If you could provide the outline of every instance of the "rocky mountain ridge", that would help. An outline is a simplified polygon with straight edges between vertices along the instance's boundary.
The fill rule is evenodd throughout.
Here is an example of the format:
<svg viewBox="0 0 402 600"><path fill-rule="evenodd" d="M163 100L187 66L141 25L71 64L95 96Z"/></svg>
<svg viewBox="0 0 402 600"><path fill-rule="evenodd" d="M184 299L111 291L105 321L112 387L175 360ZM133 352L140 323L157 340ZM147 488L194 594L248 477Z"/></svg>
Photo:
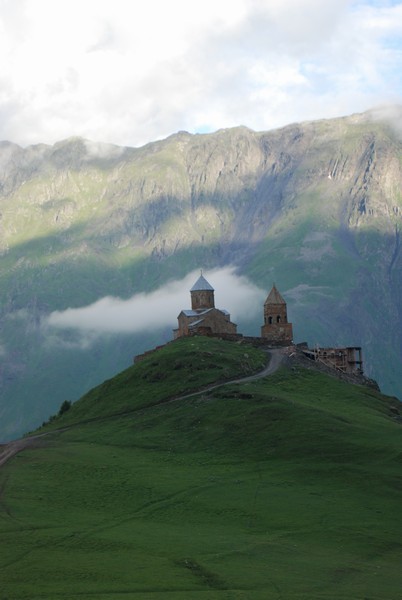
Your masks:
<svg viewBox="0 0 402 600"><path fill-rule="evenodd" d="M51 311L87 305L107 295L127 297L137 292L149 291L200 266L209 269L230 264L262 288L268 288L276 280L286 298L298 341L332 345L362 345L368 375L378 380L383 391L398 395L401 389L402 273L400 234L402 215L401 136L390 122L373 118L372 112L349 117L291 125L271 132L257 132L241 127L196 136L183 131L135 150L73 138L55 144L22 148L5 141L0 146L0 284L1 416L6 437L38 423L66 398L77 397L89 387L127 365L132 355L169 335L161 331L149 335L106 339L86 349L74 347L74 333L66 332L56 352L41 324Z"/></svg>

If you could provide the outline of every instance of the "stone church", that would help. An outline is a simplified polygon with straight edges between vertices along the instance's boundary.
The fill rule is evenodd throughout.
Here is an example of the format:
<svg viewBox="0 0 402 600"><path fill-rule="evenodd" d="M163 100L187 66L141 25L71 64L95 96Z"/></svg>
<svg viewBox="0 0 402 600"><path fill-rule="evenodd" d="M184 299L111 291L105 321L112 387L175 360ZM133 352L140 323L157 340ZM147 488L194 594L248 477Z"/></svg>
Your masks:
<svg viewBox="0 0 402 600"><path fill-rule="evenodd" d="M173 331L175 339L185 336L199 335L212 336L220 336L227 339L239 341L243 340L258 346L262 345L270 348L291 347L293 352L297 350L311 360L323 363L327 366L347 374L363 375L363 365L361 347L329 348L319 348L309 349L306 343L294 345L292 323L288 322L287 307L285 300L274 284L264 303L264 323L261 328L261 337L245 337L237 332L237 325L230 320L230 315L227 310L215 308L214 289L208 282L202 274L190 290L191 298L191 309L182 310L178 317L178 328ZM135 362L140 360L150 353L148 352L135 358Z"/></svg>
<svg viewBox="0 0 402 600"><path fill-rule="evenodd" d="M181 311L178 317L178 328L174 330L174 339L184 336L195 335L207 335L222 334L237 335L237 325L230 320L230 315L225 309L216 309L214 298L214 289L205 278L201 275L190 290L191 298L191 309Z"/></svg>
<svg viewBox="0 0 402 600"><path fill-rule="evenodd" d="M244 337L237 333L237 325L230 320L230 314L224 309L215 308L214 289L202 274L190 290L191 298L191 309L182 310L178 317L178 328L174 330L174 339L185 336L196 335L224 335ZM276 346L284 346L293 344L293 333L292 324L288 322L286 303L274 284L264 304L264 324L261 328L261 337L269 344Z"/></svg>

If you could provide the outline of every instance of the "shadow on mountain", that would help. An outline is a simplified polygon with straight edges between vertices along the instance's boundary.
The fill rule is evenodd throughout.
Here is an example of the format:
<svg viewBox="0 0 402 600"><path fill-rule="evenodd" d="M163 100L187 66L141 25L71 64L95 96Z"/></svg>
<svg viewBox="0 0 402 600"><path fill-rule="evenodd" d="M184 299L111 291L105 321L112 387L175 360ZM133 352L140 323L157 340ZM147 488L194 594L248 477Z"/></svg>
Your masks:
<svg viewBox="0 0 402 600"><path fill-rule="evenodd" d="M128 298L136 293L156 290L169 280L180 279L196 268L210 269L233 264L257 286L269 289L274 281L285 295L296 340L323 345L362 345L367 375L378 380L384 392L397 393L402 387L400 332L402 328L402 263L399 236L400 213L395 195L379 184L383 174L396 190L400 179L400 144L383 125L355 116L347 119L295 125L274 132L256 133L241 127L201 137L182 133L139 149L121 149L74 138L49 147L41 146L24 150L13 147L10 165L1 182L4 214L19 215L12 227L25 242L2 249L0 280L2 299L0 306L0 366L1 419L4 435L11 436L33 426L54 412L64 399L77 399L84 391L128 365L133 355L170 338L170 331L153 331L142 335L104 337L81 348L71 332L65 332L64 348L54 349L42 330L42 318L53 311L88 305L108 295ZM260 321L252 326L258 331Z"/></svg>
<svg viewBox="0 0 402 600"><path fill-rule="evenodd" d="M2 417L2 438L14 437L35 426L57 410L63 400L77 398L87 390L130 364L132 356L171 338L171 330L156 330L138 334L103 336L84 347L77 345L71 332L64 332L64 347L52 347L41 326L41 319L52 311L88 305L105 296L129 297L136 293L158 289L169 280L182 279L188 272L201 267L206 270L230 264L238 265L240 272L260 287L268 289L275 281L287 298L290 320L294 323L295 340L324 345L362 345L367 375L378 380L384 392L393 393L402 387L400 368L401 354L399 334L402 327L401 300L401 254L395 238L373 231L359 232L345 243L345 233L340 229L320 228L319 222L310 223L311 228L286 226L278 218L264 236L258 236L258 241L239 239L237 226L213 243L191 240L178 247L165 243L160 236L141 245L114 246L110 241L110 232L101 236L91 222L77 224L61 236L52 235L33 239L11 249L3 260L2 286L6 291L2 307L1 336L3 351L1 375ZM169 213L160 212L160 228L169 223ZM116 225L110 229L116 236L120 228ZM258 332L260 322L251 324Z"/></svg>

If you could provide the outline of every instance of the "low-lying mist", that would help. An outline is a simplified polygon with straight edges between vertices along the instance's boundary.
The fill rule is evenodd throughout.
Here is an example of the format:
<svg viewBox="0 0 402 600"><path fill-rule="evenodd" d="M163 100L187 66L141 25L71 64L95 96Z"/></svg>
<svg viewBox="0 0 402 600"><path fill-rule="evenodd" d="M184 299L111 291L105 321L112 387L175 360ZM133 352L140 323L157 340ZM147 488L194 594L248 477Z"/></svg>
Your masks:
<svg viewBox="0 0 402 600"><path fill-rule="evenodd" d="M90 333L92 338L102 334L133 333L154 330L169 326L175 328L177 324L177 317L181 310L191 308L190 289L199 276L199 271L193 271L181 280L171 281L151 293L139 293L126 300L111 296L101 298L93 304L77 308L69 308L63 311L56 311L50 314L46 321L46 325L51 328L77 330L86 336ZM236 275L234 267L227 267L203 274L215 289L215 306L229 311L234 322L246 323L255 319L262 310L266 292L253 284L245 277Z"/></svg>

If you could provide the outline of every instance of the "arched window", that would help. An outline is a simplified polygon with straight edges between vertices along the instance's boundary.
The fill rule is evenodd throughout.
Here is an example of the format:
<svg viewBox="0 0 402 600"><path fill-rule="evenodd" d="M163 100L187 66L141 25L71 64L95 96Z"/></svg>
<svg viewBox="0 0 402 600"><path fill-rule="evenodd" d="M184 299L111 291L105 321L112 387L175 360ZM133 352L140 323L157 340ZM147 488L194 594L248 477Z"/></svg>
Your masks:
<svg viewBox="0 0 402 600"><path fill-rule="evenodd" d="M279 314L277 317L277 323L280 323L281 322L281 318Z"/></svg>
<svg viewBox="0 0 402 600"><path fill-rule="evenodd" d="M268 319L268 323L271 324L272 324L273 320L271 315Z"/></svg>

